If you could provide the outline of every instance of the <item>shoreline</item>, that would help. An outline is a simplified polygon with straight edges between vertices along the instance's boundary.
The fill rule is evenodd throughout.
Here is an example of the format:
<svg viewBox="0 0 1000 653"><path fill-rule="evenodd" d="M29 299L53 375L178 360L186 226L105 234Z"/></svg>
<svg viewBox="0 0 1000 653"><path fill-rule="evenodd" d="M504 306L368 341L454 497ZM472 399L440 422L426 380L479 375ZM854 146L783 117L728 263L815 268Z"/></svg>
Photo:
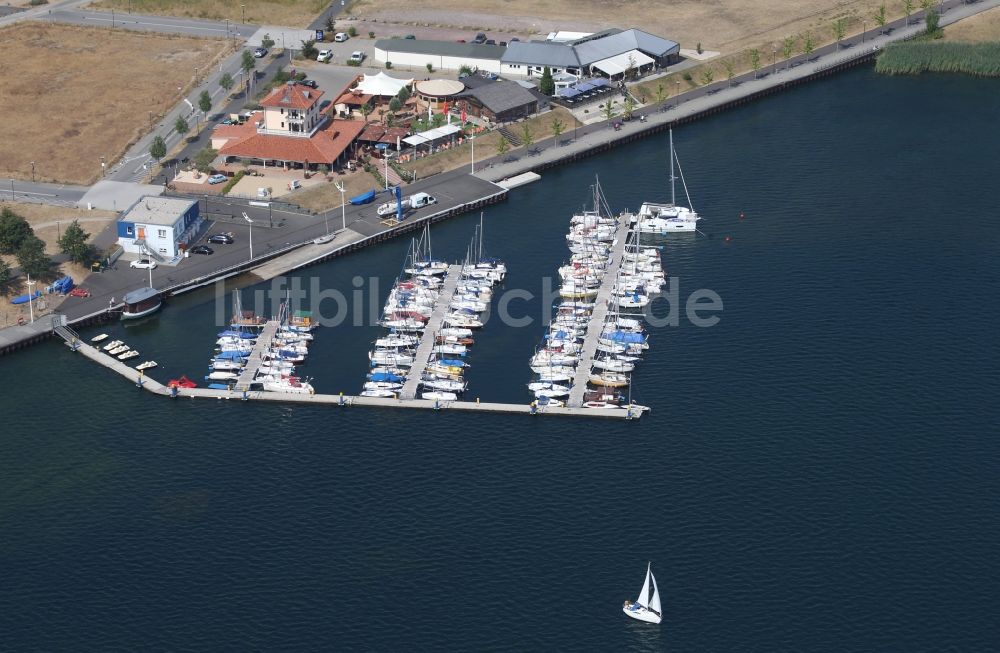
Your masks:
<svg viewBox="0 0 1000 653"><path fill-rule="evenodd" d="M887 33L853 40L818 48L807 61L794 57L761 73L748 73L691 90L671 99L678 104L665 103L664 108L646 106L635 111L632 121L623 123L621 131L613 130L609 121L601 121L576 129L571 140L565 132L558 147L551 137L536 143L533 152L520 152L517 158L495 156L477 163L482 169L474 175L458 169L437 174L407 186L413 192L442 184L476 180L493 184L527 172L537 172L583 159L690 122L728 110L801 84L828 76L871 61L889 43L911 39L924 31L923 23L915 21L906 27L901 20L886 26ZM261 279L267 279L354 252L367 246L422 227L427 221L436 222L506 199L507 189L457 204L448 209L367 235L356 232L351 241L338 243L329 249L318 253L308 251L316 234L308 235L307 239L269 253L266 260L249 261L199 277L179 282L163 290L164 297L178 294L241 274L264 270ZM999 5L1000 0L984 0L973 5L959 4L947 8L941 19L942 27ZM29 334L0 329L0 356L45 338L33 331ZM112 315L103 307L98 311L66 320L69 325L85 325L104 321Z"/></svg>

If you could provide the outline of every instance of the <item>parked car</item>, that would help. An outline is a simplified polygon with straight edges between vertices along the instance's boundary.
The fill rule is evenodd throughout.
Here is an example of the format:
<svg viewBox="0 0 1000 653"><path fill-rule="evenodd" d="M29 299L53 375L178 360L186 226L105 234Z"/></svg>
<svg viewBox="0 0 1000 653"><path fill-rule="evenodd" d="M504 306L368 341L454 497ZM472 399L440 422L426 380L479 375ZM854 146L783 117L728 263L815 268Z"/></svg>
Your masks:
<svg viewBox="0 0 1000 653"><path fill-rule="evenodd" d="M486 34L481 32L476 34L471 43L478 44L484 44L487 39Z"/></svg>
<svg viewBox="0 0 1000 653"><path fill-rule="evenodd" d="M521 40L517 37L514 37L510 39L511 44L512 43L514 42L518 42Z"/></svg>
<svg viewBox="0 0 1000 653"><path fill-rule="evenodd" d="M209 237L208 240L209 243L218 244L234 244L234 239L232 235L225 233L221 233L219 234L215 234Z"/></svg>
<svg viewBox="0 0 1000 653"><path fill-rule="evenodd" d="M365 54L360 51L354 51L350 56L350 61L360 63L365 59Z"/></svg>
<svg viewBox="0 0 1000 653"><path fill-rule="evenodd" d="M409 40L414 40L416 39L415 35L412 34L408 34L404 36L404 39Z"/></svg>
<svg viewBox="0 0 1000 653"><path fill-rule="evenodd" d="M189 249L188 251L195 254L210 255L214 253L213 249L205 245L198 245Z"/></svg>
<svg viewBox="0 0 1000 653"><path fill-rule="evenodd" d="M304 85L311 88L315 89L319 86L315 80L307 79L302 80L298 80L297 84Z"/></svg>
<svg viewBox="0 0 1000 653"><path fill-rule="evenodd" d="M333 55L331 50L324 49L320 51L317 57L317 62L327 62L331 60Z"/></svg>
<svg viewBox="0 0 1000 653"><path fill-rule="evenodd" d="M335 34L334 41L337 42L344 42L349 39L349 35L344 32L339 32Z"/></svg>
<svg viewBox="0 0 1000 653"><path fill-rule="evenodd" d="M225 182L228 179L226 175L220 174L213 174L207 180L209 184L216 184Z"/></svg>
<svg viewBox="0 0 1000 653"><path fill-rule="evenodd" d="M263 47L258 47L253 50L253 56L256 58L261 58L265 57L268 53L267 49Z"/></svg>
<svg viewBox="0 0 1000 653"><path fill-rule="evenodd" d="M155 261L151 259L145 258L141 258L130 262L130 268L137 269L155 269L157 265Z"/></svg>
<svg viewBox="0 0 1000 653"><path fill-rule="evenodd" d="M508 46L508 42L506 41L499 41L499 46L504 47Z"/></svg>
<svg viewBox="0 0 1000 653"><path fill-rule="evenodd" d="M496 41L493 39L487 39L485 42L486 45L496 45Z"/></svg>

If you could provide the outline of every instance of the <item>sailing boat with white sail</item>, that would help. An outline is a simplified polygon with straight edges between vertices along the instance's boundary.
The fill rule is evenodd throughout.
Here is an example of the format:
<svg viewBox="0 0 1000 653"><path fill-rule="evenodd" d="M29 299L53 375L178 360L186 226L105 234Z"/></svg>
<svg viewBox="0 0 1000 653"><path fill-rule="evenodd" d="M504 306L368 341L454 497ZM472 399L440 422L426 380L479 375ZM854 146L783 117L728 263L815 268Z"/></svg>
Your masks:
<svg viewBox="0 0 1000 653"><path fill-rule="evenodd" d="M637 601L625 600L623 607L623 612L634 619L656 624L660 624L662 616L660 598L655 578L651 572L651 562L647 567L647 573ZM650 585L652 590L652 594L650 597Z"/></svg>
<svg viewBox="0 0 1000 653"><path fill-rule="evenodd" d="M671 200L670 204L643 203L636 217L636 228L642 233L647 233L663 235L673 232L692 232L697 230L697 223L700 218L694 210L679 161L674 150L671 129L670 134L670 166ZM676 160L678 169L687 200L687 207L676 205L674 165Z"/></svg>

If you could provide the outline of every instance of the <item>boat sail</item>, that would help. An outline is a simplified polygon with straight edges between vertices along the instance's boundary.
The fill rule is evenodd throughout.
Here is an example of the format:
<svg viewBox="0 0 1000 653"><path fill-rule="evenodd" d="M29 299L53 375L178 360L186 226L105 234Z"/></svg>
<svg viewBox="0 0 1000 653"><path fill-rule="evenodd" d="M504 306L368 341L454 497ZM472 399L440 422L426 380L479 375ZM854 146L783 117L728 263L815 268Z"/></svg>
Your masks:
<svg viewBox="0 0 1000 653"><path fill-rule="evenodd" d="M662 615L660 598L655 578L651 570L651 563L648 563L647 571L642 588L636 601L625 600L623 607L623 612L634 619L656 624L661 622ZM650 596L650 586L652 590L652 596Z"/></svg>

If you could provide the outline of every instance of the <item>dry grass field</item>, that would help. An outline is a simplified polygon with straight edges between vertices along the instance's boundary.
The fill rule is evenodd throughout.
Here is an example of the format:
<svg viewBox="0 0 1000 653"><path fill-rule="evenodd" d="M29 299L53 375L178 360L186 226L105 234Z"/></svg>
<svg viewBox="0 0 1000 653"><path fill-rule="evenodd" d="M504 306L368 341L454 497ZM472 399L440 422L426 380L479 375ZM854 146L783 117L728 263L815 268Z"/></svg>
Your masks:
<svg viewBox="0 0 1000 653"><path fill-rule="evenodd" d="M944 28L944 41L980 42L1000 41L1000 7L988 10L965 19Z"/></svg>
<svg viewBox="0 0 1000 653"><path fill-rule="evenodd" d="M0 176L31 180L31 161L35 161L35 180L91 184L100 174L100 156L111 163L148 129L150 110L156 118L180 100L178 88L187 89L194 83L195 66L211 66L229 45L224 41L43 23L24 22L0 30L0 39L4 44L4 61L15 64L0 66L0 115L5 116L0 131Z"/></svg>
<svg viewBox="0 0 1000 653"><path fill-rule="evenodd" d="M305 27L321 13L329 4L329 0L98 0L87 7L97 9L126 11L131 3L132 12L142 14L150 14L213 20L228 20L239 23L243 18L241 5L246 5L245 16L246 22L260 25L278 25L296 27Z"/></svg>
<svg viewBox="0 0 1000 653"><path fill-rule="evenodd" d="M342 197L340 191L336 188L336 183L342 183L345 188L344 198L348 200L353 197L378 187L378 183L373 175L362 170L342 175L333 174L333 181L297 191L288 195L284 199L314 211L322 211L333 208L340 208Z"/></svg>

